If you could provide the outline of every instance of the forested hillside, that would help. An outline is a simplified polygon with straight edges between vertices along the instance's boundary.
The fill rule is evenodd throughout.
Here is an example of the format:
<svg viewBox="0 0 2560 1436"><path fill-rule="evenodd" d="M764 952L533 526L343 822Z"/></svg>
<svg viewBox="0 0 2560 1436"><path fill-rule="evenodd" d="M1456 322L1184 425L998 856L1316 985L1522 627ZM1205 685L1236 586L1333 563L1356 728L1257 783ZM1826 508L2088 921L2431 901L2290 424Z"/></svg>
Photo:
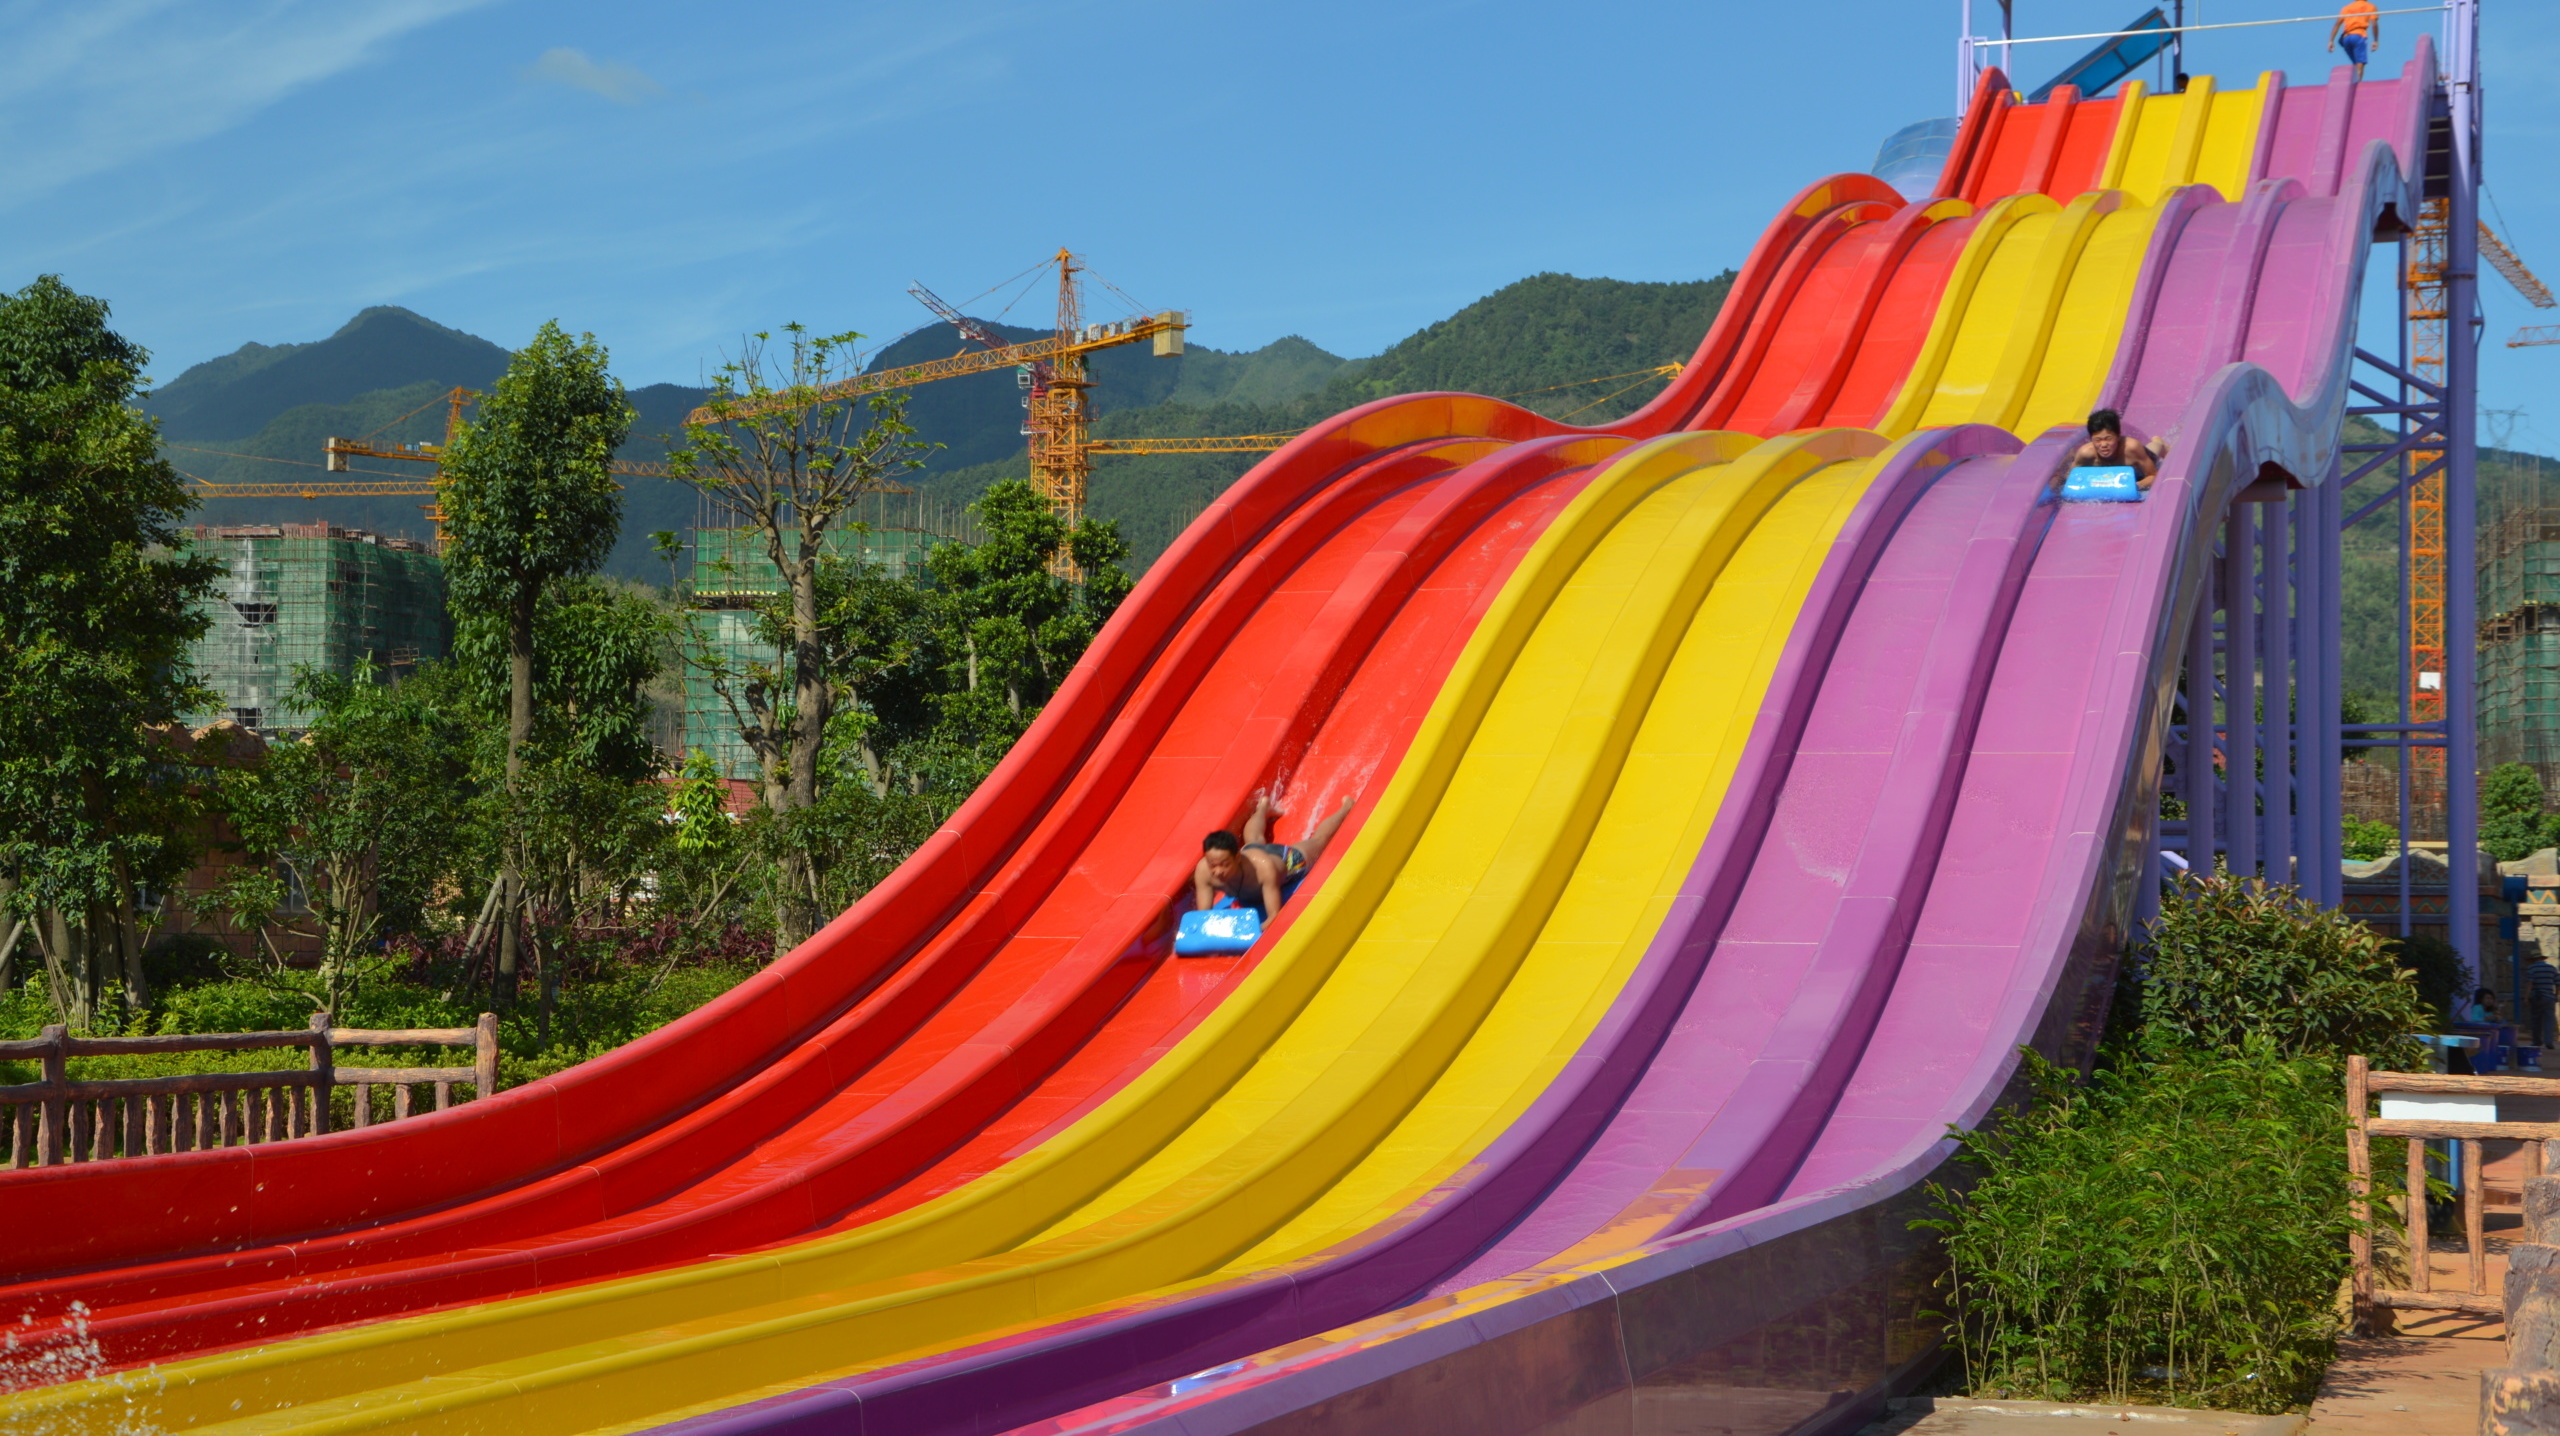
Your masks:
<svg viewBox="0 0 2560 1436"><path fill-rule="evenodd" d="M1687 358L1705 333L1732 276L1684 283L1638 283L1543 273L1507 287L1366 360L1346 360L1294 335L1242 354L1192 346L1180 357L1155 358L1145 343L1099 353L1093 362L1099 435L1206 435L1294 430L1379 396L1444 388L1510 396L1540 411L1589 423L1621 416L1658 392L1663 380L1643 375L1586 383ZM188 369L147 400L179 469L219 484L320 479L323 441L332 434L390 444L442 439L448 389L485 387L505 365L507 349L398 308L366 309L328 339L302 345L253 345ZM998 479L1026 474L1021 390L1009 369L911 389L909 417L937 450L914 482L924 492L963 504ZM1256 455L1106 457L1095 471L1092 511L1120 522L1143 566ZM424 496L215 500L205 505L200 521L219 524L325 520L393 534L425 535ZM691 528L698 508L691 490L663 479L626 480L624 527L608 571L657 582L665 573L648 548L650 531ZM620 458L657 461L704 390L660 383L631 391L640 415ZM929 325L883 346L865 364L875 371L940 358L971 346L946 325ZM352 476L420 477L425 466L358 458ZM1048 332L994 324L1001 337L1019 342Z"/></svg>

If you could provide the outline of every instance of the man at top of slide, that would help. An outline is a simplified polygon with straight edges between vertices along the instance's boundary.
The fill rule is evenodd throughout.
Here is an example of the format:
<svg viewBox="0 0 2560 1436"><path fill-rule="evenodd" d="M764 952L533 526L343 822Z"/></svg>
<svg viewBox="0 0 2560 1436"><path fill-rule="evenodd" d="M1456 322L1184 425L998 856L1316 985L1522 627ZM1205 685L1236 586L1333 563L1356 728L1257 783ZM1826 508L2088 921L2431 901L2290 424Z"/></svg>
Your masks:
<svg viewBox="0 0 2560 1436"><path fill-rule="evenodd" d="M2334 54L2343 43L2354 67L2356 80L2362 81L2373 46L2379 43L2380 11L2374 0L2347 0L2334 23L2327 50Z"/></svg>

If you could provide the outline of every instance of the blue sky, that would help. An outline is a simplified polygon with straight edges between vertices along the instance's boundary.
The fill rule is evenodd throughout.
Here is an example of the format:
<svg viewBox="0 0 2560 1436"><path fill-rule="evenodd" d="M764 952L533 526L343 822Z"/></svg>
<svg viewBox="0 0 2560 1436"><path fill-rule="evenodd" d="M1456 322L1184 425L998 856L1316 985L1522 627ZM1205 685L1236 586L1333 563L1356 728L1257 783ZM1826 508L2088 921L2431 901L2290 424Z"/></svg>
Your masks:
<svg viewBox="0 0 2560 1436"><path fill-rule="evenodd" d="M1195 0L707 5L515 0L0 1L0 283L51 271L114 302L120 326L154 350L161 378L241 344L322 338L362 305L397 303L512 347L548 316L604 337L630 382L695 381L740 331L793 320L893 337L923 317L902 291L912 278L964 299L1069 244L1143 305L1191 310L1195 342L1244 349L1296 332L1340 354L1367 354L1507 282L1543 269L1641 280L1699 278L1739 261L1777 204L1822 173L1866 167L1891 129L1951 110L1956 1L1765 4L1399 0L1248 5ZM2523 256L2560 283L2560 195L2540 179L2560 138L2560 0L2489 0L2490 185ZM2499 341L2531 312L2492 278L2484 405L2531 410L2516 439L2560 450L2560 348L2506 351ZM2271 66L2307 82L2326 73L2318 25L2200 35L2189 68L2243 84ZM2141 0L2020 0L2020 34L2113 29L2142 8ZM2311 0L2197 0L2206 22L2317 12ZM2405 60L2416 16L2386 20L2384 62ZM2018 68L2036 80L2080 47L2048 46ZM1037 295L1009 317L1042 323Z"/></svg>

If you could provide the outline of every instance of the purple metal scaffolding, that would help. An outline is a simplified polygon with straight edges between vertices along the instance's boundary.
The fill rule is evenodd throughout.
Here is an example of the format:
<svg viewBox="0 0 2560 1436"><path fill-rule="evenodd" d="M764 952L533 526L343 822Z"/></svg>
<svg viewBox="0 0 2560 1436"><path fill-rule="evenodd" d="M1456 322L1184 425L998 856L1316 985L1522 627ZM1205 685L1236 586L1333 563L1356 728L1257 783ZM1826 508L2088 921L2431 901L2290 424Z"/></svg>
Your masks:
<svg viewBox="0 0 2560 1436"><path fill-rule="evenodd" d="M2403 295L2396 361L2357 348L2348 414L2372 420L2388 432L2382 442L2343 442L2341 461L2325 481L2297 490L2254 484L2234 499L2187 640L2187 683L2166 752L2172 769L2162 789L2184 802L2186 817L2162 823L2162 838L2185 866L2209 870L2217 853L2230 873L2297 882L2305 896L2333 906L2343 903L2341 755L2345 749L2443 750L2448 863L2447 936L2478 980L2476 653L2476 372L2482 321L2476 305L2476 222L2480 117L2476 0L2458 0L2447 9L2444 80L2424 194L2448 201L2450 237L2445 278L2448 321L2445 368L2440 384L2414 373L2410 361L2408 241L2403 230L2395 281ZM2394 722L2343 725L2342 537L2347 529L2388 513L2398 524L2399 711ZM2411 713L2411 497L2421 480L2445 479L2444 719L2418 722ZM2406 853L2418 794L2407 761L2399 763L2398 840ZM2408 863L2399 864L2397 931L2409 934L2415 913ZM2345 508L2347 490L2378 473L2388 482Z"/></svg>

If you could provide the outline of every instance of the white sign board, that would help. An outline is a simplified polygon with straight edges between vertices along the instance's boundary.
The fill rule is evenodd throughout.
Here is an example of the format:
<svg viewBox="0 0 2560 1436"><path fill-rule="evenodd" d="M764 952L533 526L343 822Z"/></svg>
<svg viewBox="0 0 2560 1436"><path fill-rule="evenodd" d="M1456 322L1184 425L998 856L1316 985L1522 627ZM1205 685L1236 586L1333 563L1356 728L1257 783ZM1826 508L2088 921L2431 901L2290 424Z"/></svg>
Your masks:
<svg viewBox="0 0 2560 1436"><path fill-rule="evenodd" d="M2498 1121L2497 1100L2494 1096L2453 1093L2385 1093L2380 1095L2380 1115L2382 1120L2414 1120L2489 1123Z"/></svg>

